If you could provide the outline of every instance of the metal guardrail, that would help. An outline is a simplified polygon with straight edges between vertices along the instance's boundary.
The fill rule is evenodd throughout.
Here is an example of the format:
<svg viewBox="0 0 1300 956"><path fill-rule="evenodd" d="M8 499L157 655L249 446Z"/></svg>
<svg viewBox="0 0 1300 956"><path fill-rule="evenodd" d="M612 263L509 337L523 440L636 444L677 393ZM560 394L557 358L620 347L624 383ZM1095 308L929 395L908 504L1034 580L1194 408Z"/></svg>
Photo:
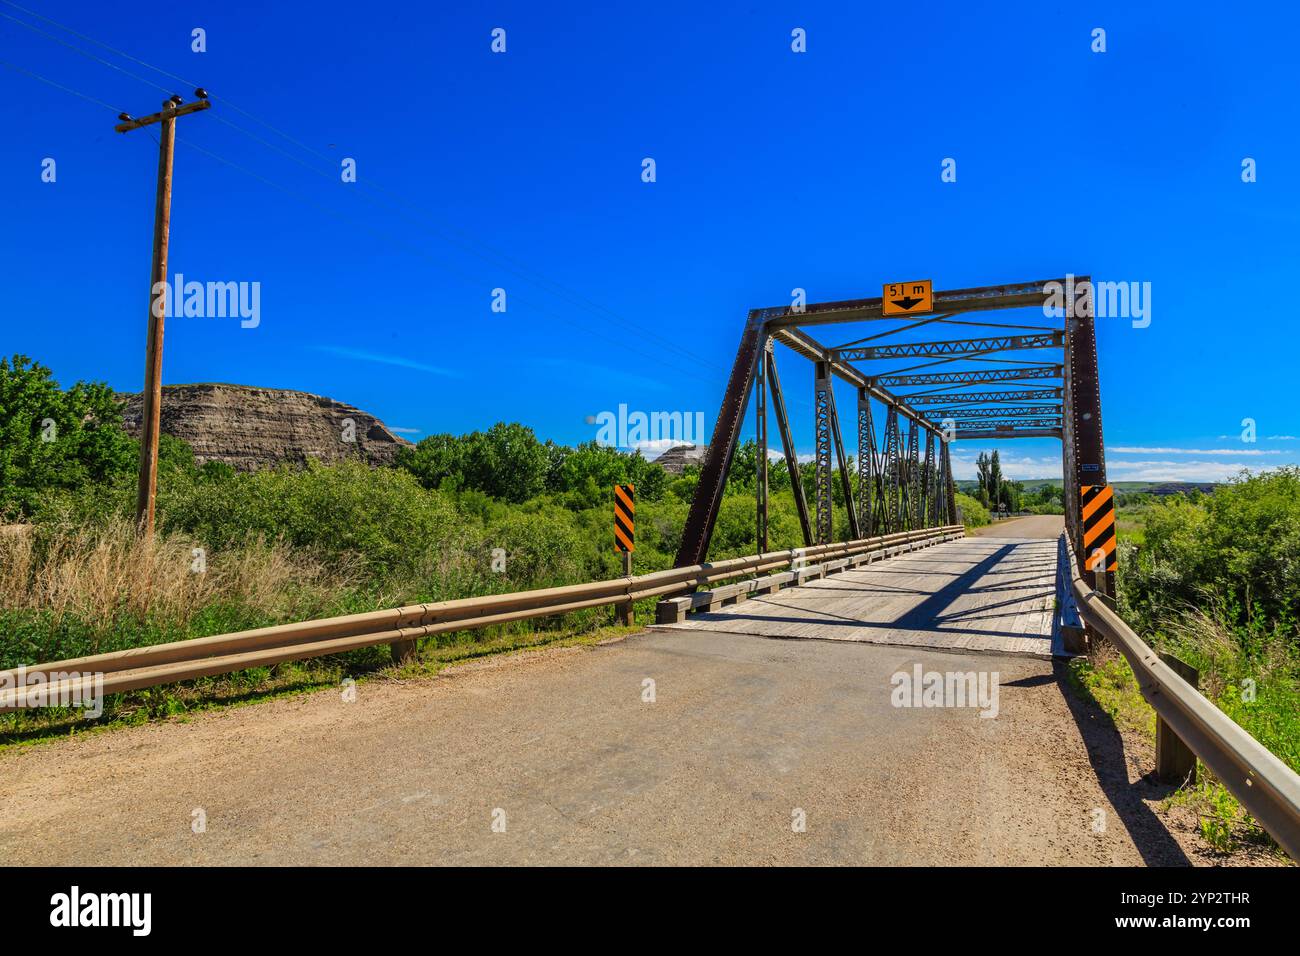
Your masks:
<svg viewBox="0 0 1300 956"><path fill-rule="evenodd" d="M1300 776L1263 746L1164 662L1075 571L1071 585L1080 613L1087 626L1112 643L1125 656L1138 681L1143 696L1162 719L1294 860L1300 861Z"/></svg>
<svg viewBox="0 0 1300 956"><path fill-rule="evenodd" d="M92 693L111 694L384 644L393 645L395 654L413 648L415 640L429 636L686 592L709 583L786 568L796 559L806 564L828 562L905 543L920 543L962 530L959 525L755 555L586 584L525 591L410 606L180 641L0 671L0 711L45 706L52 700L86 700Z"/></svg>

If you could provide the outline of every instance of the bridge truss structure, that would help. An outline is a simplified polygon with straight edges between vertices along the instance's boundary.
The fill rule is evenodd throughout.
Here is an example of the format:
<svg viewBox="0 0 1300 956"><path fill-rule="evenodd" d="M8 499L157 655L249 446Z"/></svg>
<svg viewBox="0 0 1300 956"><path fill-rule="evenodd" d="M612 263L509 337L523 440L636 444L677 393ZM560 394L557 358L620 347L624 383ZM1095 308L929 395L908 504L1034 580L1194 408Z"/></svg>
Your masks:
<svg viewBox="0 0 1300 956"><path fill-rule="evenodd" d="M768 552L768 409L773 411L806 547L836 540L832 521L836 475L847 516L847 540L941 526L957 521L949 447L952 441L1055 437L1061 439L1066 526L1076 561L1084 572L1080 486L1106 484L1091 282L1087 275L1053 280L934 292L929 314L884 315L885 299L873 298L751 310L748 315L686 524L676 566L703 564L752 395L756 405L755 434L757 444L756 521L759 552ZM798 463L776 359L778 345L813 364L815 453L810 507ZM856 390L856 476L852 477L834 387L837 379ZM864 334L838 345L826 345L810 331L855 324ZM951 327L977 328L989 335L928 338ZM988 312L1035 309L1000 322ZM877 437L873 402L883 406L883 433Z"/></svg>

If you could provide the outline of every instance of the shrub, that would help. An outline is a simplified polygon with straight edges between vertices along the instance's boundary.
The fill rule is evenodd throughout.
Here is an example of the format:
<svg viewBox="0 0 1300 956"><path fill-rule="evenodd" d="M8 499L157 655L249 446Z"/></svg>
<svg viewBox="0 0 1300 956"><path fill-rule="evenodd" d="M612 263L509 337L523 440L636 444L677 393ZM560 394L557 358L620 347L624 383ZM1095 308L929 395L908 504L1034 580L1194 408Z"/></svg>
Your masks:
<svg viewBox="0 0 1300 956"><path fill-rule="evenodd" d="M137 444L122 430L120 410L111 390L105 384L80 382L62 391L48 369L19 354L10 360L0 359L0 513L30 514L43 494L54 489L71 489L133 471L138 459Z"/></svg>
<svg viewBox="0 0 1300 956"><path fill-rule="evenodd" d="M956 496L956 504L963 514L964 523L966 528L974 528L988 525L991 520L989 512L979 501L968 495L958 492Z"/></svg>

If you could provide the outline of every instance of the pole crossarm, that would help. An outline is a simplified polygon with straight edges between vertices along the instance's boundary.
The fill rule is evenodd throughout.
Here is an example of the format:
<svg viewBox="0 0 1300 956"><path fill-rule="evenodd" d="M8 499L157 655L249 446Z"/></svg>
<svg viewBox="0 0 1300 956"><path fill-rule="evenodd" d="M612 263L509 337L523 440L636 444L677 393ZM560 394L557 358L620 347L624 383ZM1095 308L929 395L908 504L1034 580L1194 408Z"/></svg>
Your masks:
<svg viewBox="0 0 1300 956"><path fill-rule="evenodd" d="M165 119L170 119L211 108L211 104L208 100L202 99L191 103L166 109L157 113L120 123L114 127L115 132L122 133L161 122Z"/></svg>
<svg viewBox="0 0 1300 956"><path fill-rule="evenodd" d="M914 357L959 356L1001 351L1039 349L1064 347L1064 331L1054 331L1035 335L1014 335L931 342L879 345L836 349L832 352L836 359L843 361L858 361Z"/></svg>

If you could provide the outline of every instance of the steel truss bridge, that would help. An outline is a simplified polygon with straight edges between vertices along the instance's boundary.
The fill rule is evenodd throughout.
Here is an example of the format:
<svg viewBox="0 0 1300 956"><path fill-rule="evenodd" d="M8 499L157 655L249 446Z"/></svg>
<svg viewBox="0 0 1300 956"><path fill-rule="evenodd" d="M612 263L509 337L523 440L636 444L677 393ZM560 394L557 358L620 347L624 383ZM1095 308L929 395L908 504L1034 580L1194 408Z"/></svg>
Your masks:
<svg viewBox="0 0 1300 956"><path fill-rule="evenodd" d="M838 478L847 513L847 540L948 525L957 520L949 447L952 441L1050 437L1061 439L1067 531L1081 572L1084 568L1080 486L1107 484L1090 277L1071 276L1053 280L933 292L931 313L886 316L882 297L752 310L747 318L675 563L681 568L704 562L751 395L756 405L755 430L758 445L756 519L759 552L768 551L768 405L774 413L805 545L825 545L837 538L832 523L833 484ZM777 344L814 364L815 462L813 488L804 490L777 365ZM838 379L856 392L856 482L851 480L843 428L833 385ZM840 344L827 344L808 330L856 324L864 334ZM981 337L927 337L954 327L995 332ZM1032 308L1034 316L998 321L988 313ZM878 437L873 402L884 406L884 431Z"/></svg>

